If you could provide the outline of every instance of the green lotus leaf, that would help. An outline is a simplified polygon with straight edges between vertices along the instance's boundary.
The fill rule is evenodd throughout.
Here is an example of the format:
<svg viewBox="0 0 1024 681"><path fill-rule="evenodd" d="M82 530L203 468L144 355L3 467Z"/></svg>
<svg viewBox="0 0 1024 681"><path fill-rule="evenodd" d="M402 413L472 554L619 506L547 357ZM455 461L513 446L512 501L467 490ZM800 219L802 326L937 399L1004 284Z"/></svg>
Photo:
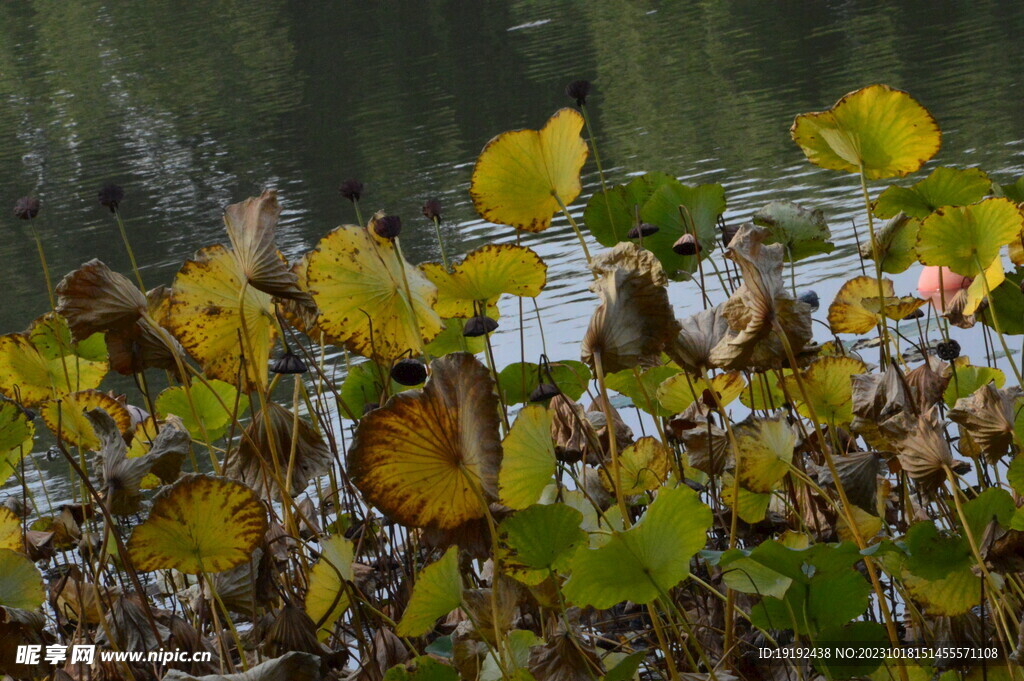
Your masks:
<svg viewBox="0 0 1024 681"><path fill-rule="evenodd" d="M539 371L538 364L518 362L508 365L500 372L498 382L507 406L526 402L531 394L541 382L548 383L552 381L567 398L576 402L585 392L592 377L590 369L582 362L575 360L561 360L549 362L550 377L547 371Z"/></svg>
<svg viewBox="0 0 1024 681"><path fill-rule="evenodd" d="M156 400L157 413L163 418L170 414L179 417L192 438L199 441L204 439L203 428L211 442L219 439L226 434L232 423L234 414L236 418L241 418L249 407L249 398L245 393L241 393L231 384L215 379L203 383L196 381L189 387L189 395L182 386L171 387L164 390ZM189 399L191 394L191 406Z"/></svg>
<svg viewBox="0 0 1024 681"><path fill-rule="evenodd" d="M850 567L837 570L822 570L814 573L810 579L794 582L787 591L784 598L766 597L751 610L751 619L755 626L767 629L791 629L797 633L814 635L821 631L840 626L863 614L867 607L872 587L864 577Z"/></svg>
<svg viewBox="0 0 1024 681"><path fill-rule="evenodd" d="M42 575L30 559L20 553L7 549L0 549L0 606L28 610L33 610L41 605L44 600L44 595Z"/></svg>
<svg viewBox="0 0 1024 681"><path fill-rule="evenodd" d="M883 624L876 622L857 621L826 629L820 632L817 637L819 641L834 642L842 642L844 646L849 646L861 650L882 648L889 645L888 634ZM839 660L835 658L814 660L814 667L827 678L836 679L862 678L879 668L884 660L867 655L863 655L854 659ZM898 674L893 671L893 678L898 678Z"/></svg>
<svg viewBox="0 0 1024 681"><path fill-rule="evenodd" d="M919 259L924 265L946 266L958 274L971 277L978 275L998 257L1000 249L1018 237L1024 227L1024 216L1013 202L1005 198L990 198L968 206L953 206L937 210L923 221L918 234L917 249Z"/></svg>
<svg viewBox="0 0 1024 681"><path fill-rule="evenodd" d="M708 257L716 246L716 225L726 206L724 188L719 184L706 184L695 186L688 186L677 182L661 185L641 209L641 221L659 226L659 231L643 240L644 247L653 252L661 263L667 276L673 279L682 279L698 269L698 260ZM695 232L701 247L700 255L690 256L677 254L671 248L683 234Z"/></svg>
<svg viewBox="0 0 1024 681"><path fill-rule="evenodd" d="M12 402L0 402L0 485L4 484L10 476L17 470L22 458L32 450L33 439L35 430L33 422L29 420L25 412Z"/></svg>
<svg viewBox="0 0 1024 681"><path fill-rule="evenodd" d="M367 361L351 365L339 391L340 396L351 413L355 418L359 418L364 412L365 406L372 403L377 404L382 404L383 385L386 380L389 387L388 396L410 389L391 380L388 369L372 361Z"/></svg>
<svg viewBox="0 0 1024 681"><path fill-rule="evenodd" d="M911 218L903 214L899 214L888 221L884 226L876 230L875 239L875 244L881 263L881 270L886 273L897 274L905 271L918 260L916 251L918 235L921 223L919 219ZM865 240L860 247L861 257L874 261L875 253L870 242Z"/></svg>
<svg viewBox="0 0 1024 681"><path fill-rule="evenodd" d="M564 504L558 503L546 505L533 505L515 514L502 522L499 528L500 540L503 550L503 568L516 578L528 584L538 584L553 571L564 572L568 567L569 561L578 548L587 544L587 534L580 527L584 517L580 512Z"/></svg>
<svg viewBox="0 0 1024 681"><path fill-rule="evenodd" d="M395 632L400 636L421 636L430 631L438 618L445 616L460 605L462 598L462 581L459 570L458 547L453 546L446 551L442 558L424 568L417 576L412 595Z"/></svg>
<svg viewBox="0 0 1024 681"><path fill-rule="evenodd" d="M930 520L914 524L907 532L905 540L908 556L904 566L913 574L927 580L943 579L952 572L968 567L973 563L973 557L969 543L966 538L960 535L941 532Z"/></svg>
<svg viewBox="0 0 1024 681"><path fill-rule="evenodd" d="M953 373L943 393L943 398L947 406L952 408L958 399L967 397L974 393L977 389L990 382L995 381L995 387L1000 388L1004 385L1006 378L1004 373L1000 370L992 367L970 365L968 357L960 356L952 367Z"/></svg>
<svg viewBox="0 0 1024 681"><path fill-rule="evenodd" d="M629 240L628 233L635 225L638 211L644 207L655 191L662 186L679 182L674 177L660 172L650 172L632 180L626 184L612 187L606 191L597 192L590 197L584 212L584 223L599 243L610 248L620 242Z"/></svg>
<svg viewBox="0 0 1024 681"><path fill-rule="evenodd" d="M794 262L814 255L831 253L835 249L835 245L829 241L831 234L823 213L820 209L808 209L793 202L773 201L753 214L752 220L755 224L768 228L770 235L764 244L781 243L786 247L786 261Z"/></svg>
<svg viewBox="0 0 1024 681"><path fill-rule="evenodd" d="M993 188L995 196L1004 196L1017 203L1024 203L1024 176L1021 176L1011 183L999 185L993 182Z"/></svg>
<svg viewBox="0 0 1024 681"><path fill-rule="evenodd" d="M981 200L989 193L992 185L991 181L985 173L978 168L960 169L938 167L926 178L909 187L891 186L880 194L874 205L874 214L881 218L891 218L902 212L912 218L924 219L937 209L947 206L965 206Z"/></svg>
<svg viewBox="0 0 1024 681"><path fill-rule="evenodd" d="M458 681L459 673L455 668L438 661L427 655L416 657L405 663L397 665L387 670L383 677L383 681Z"/></svg>
<svg viewBox="0 0 1024 681"><path fill-rule="evenodd" d="M523 509L537 502L547 485L552 481L556 468L554 445L551 433L553 413L541 404L532 404L525 407L519 414L502 444L504 452L498 478L499 498L504 505L514 509Z"/></svg>
<svg viewBox="0 0 1024 681"><path fill-rule="evenodd" d="M483 352L486 342L484 336L470 337L464 337L463 332L466 323L466 319L456 318L443 319L444 328L424 349L424 354L433 357L441 357L458 352L465 352L476 354ZM488 311L488 316L498 320L499 313L496 307Z"/></svg>
<svg viewBox="0 0 1024 681"><path fill-rule="evenodd" d="M682 581L689 573L690 559L705 544L712 521L711 511L690 488L683 486L675 488L662 488L642 518L630 529L613 535L605 545L596 549L585 549L577 552L571 562L572 575L564 586L563 592L569 601L581 605L587 604L602 610L626 599L641 604L650 602Z"/></svg>
<svg viewBox="0 0 1024 681"><path fill-rule="evenodd" d="M647 413L662 417L673 416L672 412L661 404L658 399L658 388L666 380L680 373L680 369L673 366L662 365L639 371L639 381L637 375L631 368L608 374L605 379L606 387L627 397L632 401L633 405Z"/></svg>
<svg viewBox="0 0 1024 681"><path fill-rule="evenodd" d="M1015 271L1005 273L1006 279L992 290L988 300L988 306L976 313L977 319L986 325L995 328L993 314L998 320L1000 329L1003 334L1012 335L1019 335L1024 334L1024 292L1021 288L1024 277L1024 268L1018 267Z"/></svg>

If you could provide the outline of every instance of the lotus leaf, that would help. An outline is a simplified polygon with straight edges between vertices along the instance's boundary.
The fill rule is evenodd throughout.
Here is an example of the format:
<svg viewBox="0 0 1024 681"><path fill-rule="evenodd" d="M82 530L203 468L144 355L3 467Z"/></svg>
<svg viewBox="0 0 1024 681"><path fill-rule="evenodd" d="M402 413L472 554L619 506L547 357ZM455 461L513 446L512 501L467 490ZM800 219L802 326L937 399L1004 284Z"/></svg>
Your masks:
<svg viewBox="0 0 1024 681"><path fill-rule="evenodd" d="M499 528L500 541L505 550L503 557L503 568L518 580L531 585L539 584L553 571L565 571L576 550L587 543L587 534L580 527L584 517L579 511L564 504L532 505L503 521Z"/></svg>
<svg viewBox="0 0 1024 681"><path fill-rule="evenodd" d="M127 544L128 552L136 569L143 572L164 569L173 569L190 574L225 571L247 560L262 540L267 528L266 510L253 490L238 482L221 477L192 474L184 476L156 496L148 518L134 530Z"/></svg>
<svg viewBox="0 0 1024 681"><path fill-rule="evenodd" d="M450 547L438 561L429 565L418 574L410 600L396 629L398 636L421 636L430 631L437 619L446 615L462 603L462 580L459 568L458 547Z"/></svg>
<svg viewBox="0 0 1024 681"><path fill-rule="evenodd" d="M924 219L937 209L948 206L965 206L981 200L988 194L992 185L991 181L984 172L977 168L959 169L944 167L937 167L927 177L908 188L892 186L881 193L875 203L873 212L877 217L892 218L901 212L912 218Z"/></svg>
<svg viewBox="0 0 1024 681"><path fill-rule="evenodd" d="M736 444L739 450L739 484L745 489L752 492L763 494L772 492L777 486L779 481L788 473L793 457L793 453L798 441L797 433L788 421L785 414L781 412L770 418L764 419L754 419L739 425L735 428Z"/></svg>
<svg viewBox="0 0 1024 681"><path fill-rule="evenodd" d="M309 575L309 585L305 598L305 612L313 621L318 630L318 637L325 638L333 629L335 623L349 605L349 592L344 583L353 579L354 546L352 542L341 535L333 535L320 541L322 551L320 559L311 569Z"/></svg>
<svg viewBox="0 0 1024 681"><path fill-rule="evenodd" d="M348 473L367 501L398 522L410 526L450 529L484 515L481 499L495 499L501 454L499 438L498 403L488 371L472 355L457 353L432 361L429 381L423 390L400 393L361 420L348 456Z"/></svg>
<svg viewBox="0 0 1024 681"><path fill-rule="evenodd" d="M754 224L765 227L771 232L765 243L779 243L785 246L786 260L793 262L815 255L831 253L835 249L835 245L829 241L831 234L822 211L818 209L809 209L792 202L774 201L756 212L751 218Z"/></svg>
<svg viewBox="0 0 1024 681"><path fill-rule="evenodd" d="M667 478L670 470L673 454L667 447L654 437L647 436L641 438L619 453L619 468L620 490L623 495L634 495L657 489ZM614 493L615 483L611 475L610 467L606 466L602 470L601 482L607 491Z"/></svg>
<svg viewBox="0 0 1024 681"><path fill-rule="evenodd" d="M48 428L60 439L76 447L94 451L100 448L101 442L91 422L86 416L86 412L98 408L104 410L113 420L121 434L126 434L131 428L131 417L124 405L113 397L95 390L87 390L66 395L59 399L46 402L42 405L41 414Z"/></svg>
<svg viewBox="0 0 1024 681"><path fill-rule="evenodd" d="M818 422L832 425L849 423L853 420L852 383L852 376L866 372L867 368L863 361L850 357L825 357L815 361L802 375L806 397L805 402L795 375L786 377L785 382L787 391L793 398L798 400L798 412L809 418L816 418Z"/></svg>
<svg viewBox="0 0 1024 681"><path fill-rule="evenodd" d="M798 115L791 128L791 136L812 163L827 169L857 173L862 171L868 180L907 175L916 171L937 152L941 143L941 134L937 124L929 112L907 93L880 83L849 93L841 98L828 111Z"/></svg>
<svg viewBox="0 0 1024 681"><path fill-rule="evenodd" d="M1017 205L1005 198L989 198L968 206L949 207L937 210L924 220L919 230L917 250L920 261L927 265L945 266L958 274L969 277L977 276L998 257L1000 248L1018 238L1024 226L1024 218Z"/></svg>
<svg viewBox="0 0 1024 681"><path fill-rule="evenodd" d="M518 415L503 443L504 456L499 476L499 497L502 503L512 509L523 509L538 501L544 489L552 480L556 467L554 445L551 434L553 413L542 405L527 405Z"/></svg>
<svg viewBox="0 0 1024 681"><path fill-rule="evenodd" d="M881 288L883 295L884 313L880 311L878 282L872 277L860 276L849 280L841 287L829 308L828 318L831 329L835 333L865 334L886 318L900 320L923 305L927 301L910 296L895 297L893 282L887 279L882 279Z"/></svg>
<svg viewBox="0 0 1024 681"><path fill-rule="evenodd" d="M643 246L655 254L670 278L679 279L698 269L698 260L708 257L714 249L716 240L715 227L719 217L725 212L726 204L723 187L719 184L705 184L692 187L673 181L659 186L642 208L640 215L641 221L659 226L659 232L643 239ZM700 248L698 255L680 255L673 250L673 246L678 239L685 234L695 235Z"/></svg>
<svg viewBox="0 0 1024 681"><path fill-rule="evenodd" d="M861 244L859 250L861 257L868 260L874 260L877 248L881 271L886 273L897 274L906 271L917 259L916 245L921 221L909 217L905 214L899 213L888 221L881 229L876 230L873 249L870 240Z"/></svg>
<svg viewBox="0 0 1024 681"><path fill-rule="evenodd" d="M709 390L714 391L717 399L708 398L706 402L707 406L714 408L727 406L741 395L746 386L741 373L737 371L731 371L714 376L709 380L690 376L685 373L679 373L665 380L658 389L657 396L661 405L672 413L680 413L697 401L703 400L703 394Z"/></svg>
<svg viewBox="0 0 1024 681"><path fill-rule="evenodd" d="M571 400L577 400L585 393L592 376L590 369L584 364L575 360L560 360L549 362L544 369L533 363L513 363L505 367L499 374L499 383L505 403L511 405L526 402L539 384L553 382L560 392Z"/></svg>
<svg viewBox="0 0 1024 681"><path fill-rule="evenodd" d="M44 600L42 577L37 569L30 559L20 553L7 549L0 549L0 607L33 610L41 605Z"/></svg>
<svg viewBox="0 0 1024 681"><path fill-rule="evenodd" d="M668 379L679 374L679 369L669 365L653 367L637 372L631 369L627 369L607 375L605 381L607 388L615 391L629 398L636 407L652 415L667 417L674 413L659 402L658 395L659 386Z"/></svg>
<svg viewBox="0 0 1024 681"><path fill-rule="evenodd" d="M57 311L67 322L74 340L81 341L94 334L116 329L123 329L134 324L149 311L147 297L124 276L110 270L101 260L93 259L64 277L55 289L57 296Z"/></svg>
<svg viewBox="0 0 1024 681"><path fill-rule="evenodd" d="M426 263L420 266L423 273L437 288L438 295L434 310L443 317L469 318L478 314L479 310L493 308L502 294L530 297L538 297L546 283L547 266L534 251L526 247L510 244L487 245L470 252L460 263L455 264L450 272L440 263Z"/></svg>
<svg viewBox="0 0 1024 681"><path fill-rule="evenodd" d="M349 225L336 228L322 239L310 256L307 274L308 285L321 311L317 324L327 335L341 341L352 351L369 358L388 363L408 353L420 355L425 344L434 339L442 330L441 317L432 309L438 297L436 287L416 268L406 261L393 240L379 237L372 229Z"/></svg>
<svg viewBox="0 0 1024 681"><path fill-rule="evenodd" d="M689 574L690 559L706 543L706 533L712 522L711 512L694 491L685 487L662 488L641 519L630 529L616 534L603 546L597 549L584 549L577 552L571 562L572 575L562 590L569 601L581 605L586 604L602 610L626 599L638 603L648 603L675 586Z"/></svg>
<svg viewBox="0 0 1024 681"><path fill-rule="evenodd" d="M12 402L0 401L0 485L4 484L7 480L17 469L24 455L30 452L32 447L35 429L34 424L28 418L24 411Z"/></svg>
<svg viewBox="0 0 1024 681"><path fill-rule="evenodd" d="M0 550L20 551L23 549L22 532L22 528L20 518L11 510L5 507L0 506Z"/></svg>
<svg viewBox="0 0 1024 681"><path fill-rule="evenodd" d="M943 392L942 396L946 405L951 408L955 406L957 400L970 396L983 386L991 382L997 388L1002 388L1007 377L1001 370L992 367L971 365L969 357L963 356L957 358L950 370L951 377Z"/></svg>
<svg viewBox="0 0 1024 681"><path fill-rule="evenodd" d="M580 134L584 124L583 115L572 109L561 109L552 116L541 130L517 130L504 133L492 139L483 149L474 168L470 193L477 211L484 219L531 232L541 232L550 225L551 217L560 210L560 205L569 205L581 193L580 172L588 153L586 144Z"/></svg>
<svg viewBox="0 0 1024 681"><path fill-rule="evenodd" d="M204 382L195 382L191 385L187 395L184 387L176 386L165 389L156 399L156 409L162 418L172 414L180 419L193 440L203 441L207 436L211 442L218 440L226 434L235 418L242 418L249 405L249 399L247 395L238 391L232 384L215 379Z"/></svg>

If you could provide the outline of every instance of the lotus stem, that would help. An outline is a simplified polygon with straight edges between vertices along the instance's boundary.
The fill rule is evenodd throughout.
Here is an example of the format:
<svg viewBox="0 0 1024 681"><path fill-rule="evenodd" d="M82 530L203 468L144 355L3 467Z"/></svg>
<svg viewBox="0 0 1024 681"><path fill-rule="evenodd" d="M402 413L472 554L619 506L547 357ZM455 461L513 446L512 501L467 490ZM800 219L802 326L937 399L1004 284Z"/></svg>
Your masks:
<svg viewBox="0 0 1024 681"><path fill-rule="evenodd" d="M1024 385L1020 371L1014 359L1011 351L1002 332L999 318L994 305L991 304L991 293L985 270L981 265L979 257L975 251L974 256L975 263L979 270L978 276L982 279L986 299L990 302L988 310L990 311L993 324L1007 360L1019 385Z"/></svg>
<svg viewBox="0 0 1024 681"><path fill-rule="evenodd" d="M119 229L120 235L125 246L130 262L134 274L140 289L144 294L146 289L141 276L134 253L129 241L121 214L120 210L115 208L113 212Z"/></svg>
<svg viewBox="0 0 1024 681"><path fill-rule="evenodd" d="M443 265L446 271L450 271L450 266L447 258L442 236L440 226L440 218L435 215L432 219L439 247L440 255Z"/></svg>
<svg viewBox="0 0 1024 681"><path fill-rule="evenodd" d="M56 307L55 297L51 280L47 261L42 243L37 231L34 227L30 227L35 242L48 294L51 311L55 311Z"/></svg>
<svg viewBox="0 0 1024 681"><path fill-rule="evenodd" d="M594 352L594 359L595 371L597 378L601 402L606 421L606 433L608 437L609 456L612 468L615 498L623 519L623 526L628 528L631 524L628 512L622 492L621 473L615 429L614 414L607 391L604 371L600 352Z"/></svg>
<svg viewBox="0 0 1024 681"><path fill-rule="evenodd" d="M882 281L881 259L874 227L872 206L867 186L866 172L862 164L859 169L860 184L864 201L875 272L878 295L879 311L879 318L878 326L881 338L881 364L888 365L889 351L889 338L885 310L885 296Z"/></svg>

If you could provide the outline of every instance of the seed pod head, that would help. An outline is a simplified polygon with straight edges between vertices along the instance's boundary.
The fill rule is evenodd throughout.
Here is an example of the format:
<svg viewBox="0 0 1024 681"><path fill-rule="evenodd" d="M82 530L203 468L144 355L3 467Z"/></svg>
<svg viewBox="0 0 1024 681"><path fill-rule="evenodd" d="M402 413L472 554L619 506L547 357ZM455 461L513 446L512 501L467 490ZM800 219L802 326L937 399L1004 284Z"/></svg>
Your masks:
<svg viewBox="0 0 1024 681"><path fill-rule="evenodd" d="M379 237L387 239L395 239L400 235L402 227L400 217L393 215L386 215L379 217L375 217L372 222L372 227L374 231Z"/></svg>
<svg viewBox="0 0 1024 681"><path fill-rule="evenodd" d="M100 204L110 209L113 214L118 210L119 204L123 201L125 193L122 187L116 184L108 183L101 187L98 193L98 199Z"/></svg>
<svg viewBox="0 0 1024 681"><path fill-rule="evenodd" d="M531 403L542 403L550 400L561 393L558 387L551 383L541 383L529 394L528 401Z"/></svg>
<svg viewBox="0 0 1024 681"><path fill-rule="evenodd" d="M364 191L364 184L358 180L354 179L347 179L341 183L338 190L341 195L346 199L353 202L359 201Z"/></svg>
<svg viewBox="0 0 1024 681"><path fill-rule="evenodd" d="M634 239L645 238L651 236L659 231L659 227L650 223L641 223L631 228L627 235L629 239Z"/></svg>
<svg viewBox="0 0 1024 681"><path fill-rule="evenodd" d="M431 220L441 220L441 205L439 200L435 198L431 198L424 202L422 208L422 212L424 216Z"/></svg>
<svg viewBox="0 0 1024 681"><path fill-rule="evenodd" d="M403 358L394 364L391 370L391 379L398 384L409 387L422 384L426 380L427 374L426 367L423 362L415 359L407 358Z"/></svg>
<svg viewBox="0 0 1024 681"><path fill-rule="evenodd" d="M591 89L591 83L586 80L574 80L567 85L565 91L567 96L575 101L577 105L581 107L585 105L587 97Z"/></svg>
<svg viewBox="0 0 1024 681"><path fill-rule="evenodd" d="M809 290L799 295L798 299L802 302L806 303L811 309L812 312L818 310L820 305L820 300L818 295L814 290Z"/></svg>
<svg viewBox="0 0 1024 681"><path fill-rule="evenodd" d="M923 318L925 315L924 311L920 308L919 308L912 311L902 318L905 320L909 320Z"/></svg>
<svg viewBox="0 0 1024 681"><path fill-rule="evenodd" d="M290 351L287 351L271 363L270 371L276 374L302 374L308 371L307 366L301 358Z"/></svg>
<svg viewBox="0 0 1024 681"><path fill-rule="evenodd" d="M723 247L729 247L730 244L734 236L739 232L739 225L722 225L722 241Z"/></svg>
<svg viewBox="0 0 1024 681"><path fill-rule="evenodd" d="M483 336L492 332L498 328L498 322L495 320L485 315L478 315L468 319L465 324L463 330L463 336L468 337L476 337Z"/></svg>
<svg viewBox="0 0 1024 681"><path fill-rule="evenodd" d="M698 240L690 233L683 234L673 245L672 249L677 255L690 256L698 254L701 250L701 246Z"/></svg>
<svg viewBox="0 0 1024 681"><path fill-rule="evenodd" d="M26 196L18 199L14 208L14 215L18 218L24 220L31 220L37 216L40 208L40 202L38 198Z"/></svg>
<svg viewBox="0 0 1024 681"><path fill-rule="evenodd" d="M942 360L951 362L960 356L961 346L956 340L951 339L947 341L939 343L936 348L937 354Z"/></svg>

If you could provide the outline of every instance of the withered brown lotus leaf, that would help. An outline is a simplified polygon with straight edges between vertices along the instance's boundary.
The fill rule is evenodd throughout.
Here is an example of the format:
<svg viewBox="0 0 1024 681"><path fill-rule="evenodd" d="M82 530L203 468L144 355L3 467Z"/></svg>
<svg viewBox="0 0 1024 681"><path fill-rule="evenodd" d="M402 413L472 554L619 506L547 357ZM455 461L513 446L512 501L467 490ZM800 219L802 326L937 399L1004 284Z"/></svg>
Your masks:
<svg viewBox="0 0 1024 681"><path fill-rule="evenodd" d="M575 463L587 457L588 454L596 454L601 451L601 445L596 430L586 417L582 406L562 394L553 397L549 407L552 411L551 433L554 444L556 457L565 463Z"/></svg>
<svg viewBox="0 0 1024 681"><path fill-rule="evenodd" d="M942 423L938 404L927 412L919 416L909 434L899 443L898 458L902 467L924 492L933 492L943 485L947 478L946 469L956 465L942 428Z"/></svg>
<svg viewBox="0 0 1024 681"><path fill-rule="evenodd" d="M732 451L727 432L712 422L706 411L698 408L696 404L678 417L684 419L688 427L680 430L679 437L682 441L692 467L709 475L720 475L732 460Z"/></svg>
<svg viewBox="0 0 1024 681"><path fill-rule="evenodd" d="M138 595L119 595L111 604L106 616L106 628L100 628L100 643L111 643L108 634L115 644L117 650L149 651L158 648L171 632L166 627L157 623L156 628L160 638L156 636L143 608L138 601Z"/></svg>
<svg viewBox="0 0 1024 681"><path fill-rule="evenodd" d="M115 515L129 515L138 511L141 499L140 487L145 476L152 473L166 483L173 482L178 476L181 465L189 450L190 438L187 432L176 417L170 417L156 437L150 450L142 456L129 458L125 441L114 420L102 409L93 409L86 414L101 443L98 453L102 461L99 490L104 496L108 510Z"/></svg>
<svg viewBox="0 0 1024 681"><path fill-rule="evenodd" d="M709 366L712 351L729 331L728 321L722 315L722 305L702 311L683 320L682 319L680 332L675 340L667 345L665 352L681 367L688 372L700 375Z"/></svg>
<svg viewBox="0 0 1024 681"><path fill-rule="evenodd" d="M518 610L518 590L515 583L499 573L493 588L464 589L462 607L476 627L477 633L482 639L492 645L496 645L495 632L504 637L513 627L513 622Z"/></svg>
<svg viewBox="0 0 1024 681"><path fill-rule="evenodd" d="M12 607L0 606L0 673L15 678L43 678L52 671L41 655L39 665L17 664L19 645L34 645L43 646L54 641L53 636L44 630L47 618L41 610L26 610Z"/></svg>
<svg viewBox="0 0 1024 681"><path fill-rule="evenodd" d="M878 476L881 472L881 456L876 452L852 452L833 458L839 479L850 502L874 515L877 511ZM820 484L836 486L831 471L827 466L818 466L818 476Z"/></svg>
<svg viewBox="0 0 1024 681"><path fill-rule="evenodd" d="M162 678L167 681L320 681L320 659L316 656L305 652L291 651L282 656L264 661L245 672L224 675L214 674L197 677L178 670L171 670Z"/></svg>
<svg viewBox="0 0 1024 681"><path fill-rule="evenodd" d="M969 300L969 295L967 287L959 290L950 298L946 300L946 309L943 315L948 319L951 324L960 328L967 329L973 328L976 323L976 316L973 314L966 314L964 313Z"/></svg>
<svg viewBox="0 0 1024 681"><path fill-rule="evenodd" d="M591 403L585 413L587 419L595 430L601 448L588 453L592 455L587 461L594 464L603 463L611 451L606 411L599 398ZM632 443L634 438L632 430L620 416L617 409L609 404L607 411L612 414L616 445L617 451L621 452Z"/></svg>
<svg viewBox="0 0 1024 681"><path fill-rule="evenodd" d="M862 436L869 445L883 451L895 451L897 444L913 426L916 415L911 398L911 394L895 366L889 365L883 373L856 374L851 377L853 418L850 429Z"/></svg>
<svg viewBox="0 0 1024 681"><path fill-rule="evenodd" d="M249 615L272 602L274 592L270 573L272 556L257 546L249 559L228 570L207 575L208 580L212 582L218 598L229 611L245 615ZM211 586L207 583L200 589L197 585L191 588L191 607L197 612L209 613L210 608L215 606L216 602Z"/></svg>
<svg viewBox="0 0 1024 681"><path fill-rule="evenodd" d="M961 426L990 461L995 461L1008 452L1010 446L1013 442L1016 413L1015 403L1022 393L1019 387L998 390L992 382L983 385L968 397L958 399L953 409L949 410L949 418Z"/></svg>
<svg viewBox="0 0 1024 681"><path fill-rule="evenodd" d="M745 223L731 242L726 254L741 270L743 282L722 306L722 314L728 322L729 332L713 349L709 358L711 365L727 369L758 369L777 368L787 363L785 349L773 326L777 322L788 340L794 354L799 353L812 337L810 307L807 303L793 298L785 289L782 273L785 246L781 244L763 244L770 232L764 228Z"/></svg>
<svg viewBox="0 0 1024 681"><path fill-rule="evenodd" d="M158 369L172 371L177 375L178 367L176 359L184 361L185 353L179 342L168 333L162 331L153 325L163 325L167 319L170 303L170 289L162 285L146 292L147 307L149 319L141 318L128 326L106 330L105 337L111 368L123 375L129 375L141 372L147 369Z"/></svg>
<svg viewBox="0 0 1024 681"><path fill-rule="evenodd" d="M920 412L926 411L941 400L952 375L949 369L949 364L929 355L921 365L906 373L905 378L907 384L911 389L911 395Z"/></svg>
<svg viewBox="0 0 1024 681"><path fill-rule="evenodd" d="M251 197L242 202L229 205L224 214L225 227L235 256L248 283L255 288L278 298L295 300L305 307L315 309L312 296L299 285L298 278L278 251L275 239L277 223L281 211L275 190L266 190L258 197Z"/></svg>
<svg viewBox="0 0 1024 681"><path fill-rule="evenodd" d="M604 673L598 657L593 649L585 644L577 643L584 638L578 635L574 639L561 625L559 630L552 634L544 645L535 646L530 649L528 668L530 672L537 681L591 681L596 678L601 678Z"/></svg>
<svg viewBox="0 0 1024 681"><path fill-rule="evenodd" d="M316 632L316 625L303 609L291 604L286 604L281 610L273 614L273 621L268 630L264 642L271 654L284 654L290 651L297 651L320 655L326 652L325 647L319 642Z"/></svg>
<svg viewBox="0 0 1024 681"><path fill-rule="evenodd" d="M502 456L499 432L498 401L489 372L472 354L454 353L432 361L430 376L423 390L402 392L392 397L384 406L371 412L360 421L348 457L348 473L367 501L401 524L413 527L455 528L468 521L484 517L481 499L492 501L497 497L497 476Z"/></svg>
<svg viewBox="0 0 1024 681"><path fill-rule="evenodd" d="M312 479L328 472L332 461L331 452L323 438L306 419L297 418L293 412L274 402L268 402L265 409L259 410L248 425L237 449L232 450L226 458L224 472L226 476L243 482L265 498L280 498L280 483L285 482L290 472L291 478L288 485L289 495L298 495Z"/></svg>
<svg viewBox="0 0 1024 681"><path fill-rule="evenodd" d="M589 287L602 298L592 317L582 345L582 360L592 367L596 367L596 356L600 357L601 365L605 374L638 366L654 366L659 362L661 352L678 335L680 328L668 299L667 288L668 279L654 254L630 242L623 242L593 258L591 269L599 278Z"/></svg>
<svg viewBox="0 0 1024 681"><path fill-rule="evenodd" d="M100 260L94 259L87 262L63 278L56 287L57 301L57 312L66 319L74 340L81 341L95 333L130 327L147 311L147 300L141 291L124 276L111 270Z"/></svg>

